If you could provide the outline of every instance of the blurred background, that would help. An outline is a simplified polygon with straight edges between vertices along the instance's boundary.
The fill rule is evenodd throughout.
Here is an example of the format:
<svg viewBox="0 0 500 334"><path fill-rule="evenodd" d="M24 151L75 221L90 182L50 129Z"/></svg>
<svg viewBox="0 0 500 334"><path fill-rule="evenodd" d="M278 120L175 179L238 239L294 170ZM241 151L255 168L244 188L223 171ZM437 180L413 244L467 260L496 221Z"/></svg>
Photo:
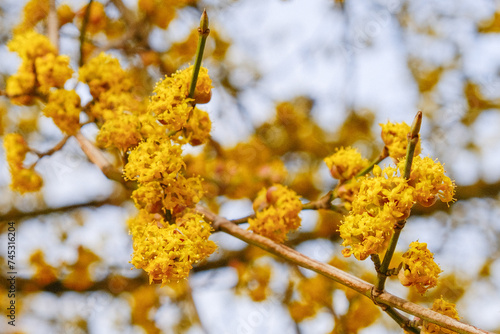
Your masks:
<svg viewBox="0 0 500 334"><path fill-rule="evenodd" d="M206 181L206 205L230 219L252 214L251 202L261 188L277 181L287 184L306 200L315 200L336 186L322 160L340 146L355 146L368 158L375 158L382 148L379 122L411 122L419 109L424 113L421 135L423 156L438 158L457 185L456 204L414 208L396 250L404 252L411 241L426 242L442 270L440 285L423 296L402 287L396 279L388 282L388 291L426 306L440 295L455 303L463 321L500 334L500 1L479 0L431 1L397 0L339 1L327 0L253 0L225 1L95 0L103 9L91 13L85 44L84 61L104 50L118 58L137 83L137 89L147 99L156 81L194 61L200 13L206 7L211 27L204 64L213 80L212 101L202 107L211 116L213 143L185 150L190 171L203 175ZM0 156L0 201L2 280L1 292L2 308L8 304L6 274L7 223L14 221L17 229L17 327L8 326L5 317L0 323L1 333L397 333L403 332L385 313L380 315L340 286L319 280L312 272L295 267L225 234L212 235L220 250L207 261L195 267L188 280L162 287L149 285L146 275L129 264L132 247L126 220L136 212L128 191L122 185L108 179L86 157L72 137L59 152L40 160L36 168L45 181L41 192L21 195L9 190L10 176L2 146ZM342 217L332 212L302 212L303 225L286 243L311 257L334 264L369 281L374 279L372 262L343 258L337 229ZM0 135L16 132L23 134L30 146L43 153L64 138L56 126L40 113L41 106L12 106L7 98L0 96ZM23 11L26 1L0 1L0 89L5 90L5 80L16 72L21 60L5 46L17 24L31 19L38 32L46 32L46 17L26 17ZM60 22L60 53L69 55L76 71L80 57L80 33L88 1L56 1ZM203 164L204 159L213 159L218 149L233 159L220 176ZM84 106L92 99L87 87L75 78L65 83L69 90L75 86ZM307 298L306 283L316 286L326 298ZM93 123L84 126L81 132L93 141L99 129ZM257 180L247 178L257 167L260 174ZM243 179L234 190L229 185L237 177ZM28 154L24 164L36 162L36 156ZM116 155L109 151L108 158L120 166Z"/></svg>

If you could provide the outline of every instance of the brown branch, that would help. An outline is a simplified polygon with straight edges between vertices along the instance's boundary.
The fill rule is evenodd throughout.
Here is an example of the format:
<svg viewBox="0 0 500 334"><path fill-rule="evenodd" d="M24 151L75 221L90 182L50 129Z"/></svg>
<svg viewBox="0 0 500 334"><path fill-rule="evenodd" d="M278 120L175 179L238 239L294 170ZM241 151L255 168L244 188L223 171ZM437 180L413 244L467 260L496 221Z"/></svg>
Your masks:
<svg viewBox="0 0 500 334"><path fill-rule="evenodd" d="M86 31L90 15L90 11L93 1L94 0L90 0L86 8L82 22L82 24L80 32L80 42L79 67L83 66L84 60L84 47Z"/></svg>
<svg viewBox="0 0 500 334"><path fill-rule="evenodd" d="M34 153L40 158L38 159L45 157L45 156L49 156L60 150L66 143L70 136L66 135L62 140L57 143L54 147L49 150L45 152L40 152L33 150L31 151Z"/></svg>
<svg viewBox="0 0 500 334"><path fill-rule="evenodd" d="M269 239L241 228L228 220L213 213L204 207L198 206L197 211L205 216L212 224L213 228L217 231L223 231L248 243L261 248L273 254L305 268L316 272L360 293L365 296L372 299L377 304L384 304L388 306L393 307L445 328L464 334L468 333L475 334L493 333L478 329L470 325L463 323L441 314L393 295L384 291L377 293L373 293L375 289L373 285L359 278L330 265L314 260L284 245L275 243Z"/></svg>
<svg viewBox="0 0 500 334"><path fill-rule="evenodd" d="M126 187L130 189L136 189L137 187L136 182L126 181L122 178L122 173L118 170L106 159L101 151L96 147L79 131L75 136L79 143L82 150L86 155L90 161L96 165L103 173L106 177L117 182L122 183Z"/></svg>
<svg viewBox="0 0 500 334"><path fill-rule="evenodd" d="M4 214L0 215L0 222L16 221L22 219L23 219L56 213L61 213L83 208L97 208L106 205L113 205L117 206L124 202L128 197L126 198L122 196L115 196L114 195L102 201L94 201L53 208L48 207L33 211L24 212L14 208Z"/></svg>
<svg viewBox="0 0 500 334"><path fill-rule="evenodd" d="M49 10L47 18L47 26L48 36L51 42L56 49L59 49L58 18L57 16L55 0L49 0Z"/></svg>

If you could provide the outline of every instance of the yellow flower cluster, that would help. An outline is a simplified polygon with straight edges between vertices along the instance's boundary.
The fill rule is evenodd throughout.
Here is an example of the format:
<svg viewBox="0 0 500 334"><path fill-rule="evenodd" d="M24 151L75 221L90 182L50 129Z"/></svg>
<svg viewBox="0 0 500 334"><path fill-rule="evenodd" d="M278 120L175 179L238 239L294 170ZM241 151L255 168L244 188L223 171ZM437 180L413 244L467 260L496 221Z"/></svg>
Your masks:
<svg viewBox="0 0 500 334"><path fill-rule="evenodd" d="M38 22L47 17L50 7L49 0L30 0L25 4L23 11L23 18L22 22L15 27L14 32L17 33L21 33L34 28Z"/></svg>
<svg viewBox="0 0 500 334"><path fill-rule="evenodd" d="M302 209L301 201L295 192L282 185L277 184L267 189L262 189L258 194L256 199L254 200L253 207L256 214L255 218L249 219L249 229L256 233L264 236L276 242L280 243L287 239L287 233L300 227L301 219L298 215Z"/></svg>
<svg viewBox="0 0 500 334"><path fill-rule="evenodd" d="M36 74L39 86L39 90L43 93L48 93L50 88L53 87L62 88L67 80L72 77L73 71L69 65L70 58L68 56L60 55L57 56L51 53L44 56L36 58L35 62Z"/></svg>
<svg viewBox="0 0 500 334"><path fill-rule="evenodd" d="M370 255L384 251L393 232L393 227L396 222L407 218L414 202L413 195L413 190L402 177L397 176L394 168L389 167L383 170L378 166L374 166L374 178L366 177L361 182L359 191L352 204L352 209L350 213L344 220L339 229L340 235L344 240L343 245L350 248L345 248L342 252L345 257L353 255L359 260L364 260Z"/></svg>
<svg viewBox="0 0 500 334"><path fill-rule="evenodd" d="M25 32L15 34L13 39L7 45L9 50L18 53L22 61L21 65L17 73L8 78L6 86L6 92L10 96L13 103L24 105L33 104L34 94L36 90L43 94L48 94L50 87L63 88L64 84L72 75L73 71L69 66L69 58L66 56L57 55L57 51L48 38L30 30Z"/></svg>
<svg viewBox="0 0 500 334"><path fill-rule="evenodd" d="M400 123L394 123L389 122L385 124L379 124L382 128L382 132L381 136L383 140L388 151L389 155L394 161L398 161L406 156L407 144L407 136L411 129L409 125L404 122ZM415 156L419 155L421 151L421 146L419 141L415 149Z"/></svg>
<svg viewBox="0 0 500 334"><path fill-rule="evenodd" d="M194 107L194 103L205 103L209 101L211 92L212 84L207 69L202 67L200 70L196 86L194 99L188 98L189 92L189 88L193 72L193 65L183 70L178 71L171 76L166 78L158 83L155 88L147 110L154 114L161 123L167 126L170 131L177 131L185 126L192 113Z"/></svg>
<svg viewBox="0 0 500 334"><path fill-rule="evenodd" d="M210 135L211 127L211 121L209 117L208 113L195 107L192 111L190 117L184 125L181 131L178 132L174 135L177 135L176 141L183 144L188 143L193 146L197 146L205 143L208 139Z"/></svg>
<svg viewBox="0 0 500 334"><path fill-rule="evenodd" d="M79 121L80 109L80 96L73 90L70 91L62 89L50 91L48 102L43 111L44 115L52 118L54 122L59 128L63 132L69 135L73 135L77 133L80 127Z"/></svg>
<svg viewBox="0 0 500 334"><path fill-rule="evenodd" d="M43 181L40 175L31 168L29 169L23 167L23 162L26 155L30 150L24 139L20 134L11 133L4 136L4 146L6 153L6 158L11 174L11 182L10 186L12 190L16 191L22 194L26 192L32 192L37 191L41 188Z"/></svg>
<svg viewBox="0 0 500 334"><path fill-rule="evenodd" d="M455 308L455 304L447 302L442 298L434 300L432 310L445 315L452 318L456 320L460 320L458 313ZM434 324L424 321L424 325L423 325L421 333L424 334L453 334L457 332L450 330L446 329Z"/></svg>
<svg viewBox="0 0 500 334"><path fill-rule="evenodd" d="M437 198L447 203L453 200L454 190L454 184L445 173L443 166L438 162L427 157L423 158L415 154L413 161L410 176L407 181L403 176L406 162L405 155L407 136L411 129L406 123L394 124L390 123L382 126L382 136L391 157L398 162L396 167L387 167L383 170L376 164L373 169L373 177L366 176L357 180L353 185L356 189L352 202L345 206L350 209L350 213L344 220L339 228L340 236L344 239L343 246L347 247L341 252L347 257L353 255L359 260L363 260L371 255L385 251L394 230L394 225L399 221L407 220L413 205L417 202L426 206L433 205ZM356 153L351 155L339 155L339 161L331 165L335 166L348 166L350 161L361 161ZM338 171L343 172L348 167L335 167L335 175ZM418 144L414 153L419 154L420 149ZM344 165L342 160L341 156L345 161ZM343 189L339 188L338 192Z"/></svg>
<svg viewBox="0 0 500 334"><path fill-rule="evenodd" d="M443 202L447 203L453 201L453 197L455 192L455 186L453 182L449 177L445 175L445 171L443 165L437 161L433 161L431 158L427 157L422 158L416 155L413 160L410 178L408 184L414 188L414 199L420 204L427 207L433 205L438 198ZM401 171L404 169L405 159L402 159L398 166Z"/></svg>
<svg viewBox="0 0 500 334"><path fill-rule="evenodd" d="M348 147L349 148L342 148L338 149L335 153L328 157L324 159L325 162L330 171L332 177L341 181L350 179L369 165L369 161L361 156L361 155L357 149Z"/></svg>
<svg viewBox="0 0 500 334"><path fill-rule="evenodd" d="M162 180L167 183L174 180L179 172L185 165L181 156L182 150L181 146L173 143L167 138L157 138L151 137L142 142L130 152L128 162L124 168L124 175L127 180L136 180L140 183L144 183L158 180Z"/></svg>
<svg viewBox="0 0 500 334"><path fill-rule="evenodd" d="M151 281L161 281L163 285L170 281L186 278L193 264L205 258L215 251L216 247L215 243L209 239L211 228L209 224L204 221L201 215L188 211L177 217L174 224L167 223L160 215L149 213L145 210L141 210L137 216L128 221L133 239L134 254L131 262L135 267L144 269L149 275Z"/></svg>
<svg viewBox="0 0 500 334"><path fill-rule="evenodd" d="M237 270L238 277L238 281L236 288L238 292L245 291L253 301L259 302L265 300L271 291L269 284L272 272L272 267L266 263L256 263L246 264L234 259L230 265Z"/></svg>
<svg viewBox="0 0 500 334"><path fill-rule="evenodd" d="M137 115L127 113L123 113L105 121L98 134L96 140L101 146L106 147L114 146L124 152L126 152L129 148L134 147L143 139L140 132L140 121Z"/></svg>
<svg viewBox="0 0 500 334"><path fill-rule="evenodd" d="M133 84L127 72L121 68L118 59L104 53L100 53L99 55L93 58L80 68L79 73L79 80L89 85L90 92L93 98L90 108L90 112L98 121L105 121L115 117L125 111L133 112L140 109L141 102L136 99L132 93Z"/></svg>
<svg viewBox="0 0 500 334"><path fill-rule="evenodd" d="M191 209L200 201L204 194L202 179L198 176L186 177L181 145L189 142L196 146L208 140L211 125L208 114L194 107L194 100L187 98L192 69L177 72L172 78L167 77L156 86L155 95L151 99L147 110L133 114L121 111L117 117L106 119L98 136L98 141L105 146L113 145L128 153L128 161L123 170L125 179L137 181L139 186L132 194L132 198L140 211L138 216L130 221L130 228L134 244L134 254L131 262L135 267L144 269L149 275L151 281L160 281L164 284L169 281L187 277L192 264L210 255L216 248L214 243L207 239L210 235L210 225L204 222L202 216L193 213ZM176 130L182 130L172 134L172 122L166 121L165 114L156 113L160 107L168 114L183 104L188 104L190 110L184 114L185 118ZM84 72L85 78L98 100L107 93L107 87L111 79L103 76L92 78L91 72ZM206 69L202 69L198 83L200 91L210 90L211 86ZM106 58L115 69L120 68L118 63ZM163 96L167 101L160 101L157 96Z"/></svg>
<svg viewBox="0 0 500 334"><path fill-rule="evenodd" d="M409 250L403 254L403 266L398 276L401 283L405 286L414 286L419 293L423 294L429 289L436 286L439 274L442 272L438 265L434 262L433 255L427 248L427 243L413 242L409 245Z"/></svg>
<svg viewBox="0 0 500 334"><path fill-rule="evenodd" d="M280 183L284 181L287 175L286 169L282 160L272 154L267 146L264 145L261 140L255 137L252 137L246 142L239 143L235 146L227 149L208 145L202 153L196 156L188 156L184 159L186 163L188 174L200 175L206 180L205 185L207 192L206 197L210 198L214 198L221 195L232 199L247 198L254 198L263 187L269 187L275 183Z"/></svg>
<svg viewBox="0 0 500 334"><path fill-rule="evenodd" d="M290 315L295 322L300 322L315 315L323 307L330 307L332 304L332 292L335 284L330 280L320 275L317 275L311 278L303 278L298 284L297 289L301 299L294 300L288 304Z"/></svg>

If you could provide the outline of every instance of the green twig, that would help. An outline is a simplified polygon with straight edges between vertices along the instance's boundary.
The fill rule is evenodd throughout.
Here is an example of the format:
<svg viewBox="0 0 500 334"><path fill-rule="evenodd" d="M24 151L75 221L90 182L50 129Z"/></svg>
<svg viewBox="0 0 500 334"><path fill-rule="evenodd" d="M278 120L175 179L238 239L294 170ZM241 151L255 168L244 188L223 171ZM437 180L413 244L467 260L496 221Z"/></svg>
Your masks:
<svg viewBox="0 0 500 334"><path fill-rule="evenodd" d="M418 334L421 332L420 329L411 326L411 322L408 318L404 316L392 307L388 307L383 310L397 323L397 324L407 332Z"/></svg>
<svg viewBox="0 0 500 334"><path fill-rule="evenodd" d="M193 74L190 86L189 93L188 97L193 99L195 90L199 72L203 56L206 40L210 32L209 26L209 22L206 10L204 10L201 17L200 22L200 27L198 28L199 38L197 47L195 63L193 71Z"/></svg>
<svg viewBox="0 0 500 334"><path fill-rule="evenodd" d="M356 174L355 178L357 178L365 175L371 171L375 165L379 163L387 157L389 156L387 147L385 145L382 151L378 157L370 163L371 164L357 174Z"/></svg>

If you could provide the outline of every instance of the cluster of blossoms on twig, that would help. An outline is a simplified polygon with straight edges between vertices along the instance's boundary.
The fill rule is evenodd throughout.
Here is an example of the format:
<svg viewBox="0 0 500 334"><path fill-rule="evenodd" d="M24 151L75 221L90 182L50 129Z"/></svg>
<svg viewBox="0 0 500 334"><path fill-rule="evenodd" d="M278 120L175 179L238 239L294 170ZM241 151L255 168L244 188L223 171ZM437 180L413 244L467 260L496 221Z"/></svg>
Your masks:
<svg viewBox="0 0 500 334"><path fill-rule="evenodd" d="M204 193L200 176L187 177L184 173L185 165L182 155L182 144L189 142L193 145L203 143L207 140L211 126L206 113L196 108L195 103L199 101L206 102L210 99L211 81L205 68L201 70L196 89L198 95L193 98L188 97L188 89L192 75L193 68L189 67L158 83L145 112L159 121L156 125L162 130L157 129L129 151L127 163L124 168L124 175L126 179L138 182L138 187L131 195L140 212L138 216L129 220L129 225L133 240L134 252L131 263L136 267L144 269L152 280L164 282L186 278L193 264L203 259L215 251L216 247L214 242L209 239L211 226L203 220L203 216L194 212L193 208L201 199ZM204 127L200 127L199 117L207 119Z"/></svg>
<svg viewBox="0 0 500 334"><path fill-rule="evenodd" d="M387 153L396 163L396 167L388 166L383 169L377 165L373 165L373 176L359 174L369 165L356 150L351 148L341 149L325 159L333 177L340 180L339 189L344 191L351 183L349 198L353 200L346 206L351 209L349 214L345 217L339 229L345 248L342 252L345 256L353 255L359 260L363 260L372 255L385 253L398 222L403 222L409 217L411 209L415 203L427 206L434 204L437 199L447 203L453 200L454 184L446 174L442 165L428 157L419 157L420 147L417 143L409 177L405 178L404 174L407 163L406 153L408 144L407 135L412 129L405 123L395 124L389 123L382 125L382 137ZM435 263L431 252L427 250L425 243L414 242L410 246L410 250L403 255L403 266L400 276L401 282L406 286L414 285L422 293L437 284L437 277L441 271Z"/></svg>

